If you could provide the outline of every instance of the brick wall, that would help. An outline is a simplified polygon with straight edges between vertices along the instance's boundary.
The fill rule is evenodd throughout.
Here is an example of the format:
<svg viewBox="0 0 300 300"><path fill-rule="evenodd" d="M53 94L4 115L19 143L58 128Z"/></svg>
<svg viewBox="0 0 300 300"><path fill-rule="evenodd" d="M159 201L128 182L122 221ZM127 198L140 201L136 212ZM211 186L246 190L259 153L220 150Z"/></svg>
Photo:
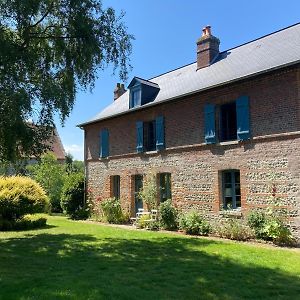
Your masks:
<svg viewBox="0 0 300 300"><path fill-rule="evenodd" d="M300 238L300 134L299 95L300 80L299 69L293 68L267 75L261 76L251 80L205 92L171 103L167 103L94 124L85 126L88 187L92 189L94 194L103 199L110 196L110 175L121 175L121 200L123 207L133 213L134 209L133 192L134 188L133 175L147 173L151 168L155 173L170 172L172 177L172 200L184 210L195 208L214 218L219 217L221 202L221 171L227 169L239 169L241 177L241 189L242 213L246 213L249 208L256 206L264 206L269 204L271 183L275 182L282 204L288 207L291 218L291 225ZM252 139L242 143L233 142L211 145L204 145L204 103L222 104L233 101L242 95L249 95ZM165 124L166 150L159 153L136 155L136 120L145 121L154 119L158 115L165 115ZM105 127L109 129L110 137L110 158L99 161L99 130Z"/></svg>

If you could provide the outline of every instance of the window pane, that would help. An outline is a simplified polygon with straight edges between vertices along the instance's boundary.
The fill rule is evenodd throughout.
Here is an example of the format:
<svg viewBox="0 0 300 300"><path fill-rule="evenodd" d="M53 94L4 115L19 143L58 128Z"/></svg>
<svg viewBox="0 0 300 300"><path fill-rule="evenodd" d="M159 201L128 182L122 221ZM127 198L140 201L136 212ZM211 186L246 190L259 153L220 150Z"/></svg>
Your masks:
<svg viewBox="0 0 300 300"><path fill-rule="evenodd" d="M221 106L220 111L221 115L220 116L221 136L221 140L224 141L233 140L237 139L237 127L236 108L236 104L234 101L233 103L225 104Z"/></svg>
<svg viewBox="0 0 300 300"><path fill-rule="evenodd" d="M241 198L240 193L241 195L240 186L240 172L235 170L227 170L229 171L224 171L222 174L223 185L222 189L223 195L223 200L224 208L236 208L241 206Z"/></svg>
<svg viewBox="0 0 300 300"><path fill-rule="evenodd" d="M169 173L161 173L159 174L160 178L160 201L163 202L169 199L171 199L171 174Z"/></svg>
<svg viewBox="0 0 300 300"><path fill-rule="evenodd" d="M113 184L112 189L113 194L112 196L117 199L120 199L120 176L118 175L112 177L112 186Z"/></svg>
<svg viewBox="0 0 300 300"><path fill-rule="evenodd" d="M241 207L241 200L240 196L237 196L236 199L236 207Z"/></svg>

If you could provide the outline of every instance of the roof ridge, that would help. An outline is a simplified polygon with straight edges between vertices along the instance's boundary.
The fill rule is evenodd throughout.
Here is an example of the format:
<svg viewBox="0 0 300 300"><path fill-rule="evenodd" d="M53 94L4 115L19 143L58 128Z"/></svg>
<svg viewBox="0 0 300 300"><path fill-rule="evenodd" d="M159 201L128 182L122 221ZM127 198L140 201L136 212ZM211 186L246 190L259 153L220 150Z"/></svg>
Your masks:
<svg viewBox="0 0 300 300"><path fill-rule="evenodd" d="M249 41L241 44L237 46L230 48L219 53L219 55L223 53L225 53L229 51L243 46L256 41L264 38L271 35L275 34L279 32L290 28L295 26L300 25L300 22L296 22L298 23L293 24L275 31L268 34L266 34L262 36ZM171 70L160 74L155 76L148 79L147 80L149 81L155 78L160 77L166 74L170 73L188 66L196 63L198 61L193 61L195 62L189 63Z"/></svg>

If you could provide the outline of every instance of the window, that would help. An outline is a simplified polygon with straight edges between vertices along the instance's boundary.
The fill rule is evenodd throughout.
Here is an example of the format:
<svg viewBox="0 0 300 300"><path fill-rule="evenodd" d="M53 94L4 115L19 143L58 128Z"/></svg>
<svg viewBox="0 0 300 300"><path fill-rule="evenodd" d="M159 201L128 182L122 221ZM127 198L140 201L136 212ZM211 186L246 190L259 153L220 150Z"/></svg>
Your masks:
<svg viewBox="0 0 300 300"><path fill-rule="evenodd" d="M111 191L112 195L111 196L117 199L120 199L120 176L118 175L114 175L116 176L111 176Z"/></svg>
<svg viewBox="0 0 300 300"><path fill-rule="evenodd" d="M109 156L109 133L108 129L102 129L100 133L100 158L105 158Z"/></svg>
<svg viewBox="0 0 300 300"><path fill-rule="evenodd" d="M156 121L154 120L155 121L145 122L144 121L143 132L144 150L147 151L154 151L156 148Z"/></svg>
<svg viewBox="0 0 300 300"><path fill-rule="evenodd" d="M141 104L141 93L140 89L135 89L131 91L131 106L132 108L138 106L142 105Z"/></svg>
<svg viewBox="0 0 300 300"><path fill-rule="evenodd" d="M240 171L238 170L227 170L222 172L222 178L223 206L226 210L227 209L233 208L234 209L241 207L241 202L240 181Z"/></svg>
<svg viewBox="0 0 300 300"><path fill-rule="evenodd" d="M221 105L220 110L220 141L227 141L236 140L237 138L237 123L236 108L236 104L234 101L233 103L229 103L227 104Z"/></svg>
<svg viewBox="0 0 300 300"><path fill-rule="evenodd" d="M219 132L216 132L216 111L218 111L215 104L206 104L204 107L204 116L205 140L206 144L215 144L217 141L217 136L219 136L219 141L224 141L237 140L241 141L250 139L250 115L249 98L246 96L241 96L233 102L222 105L219 108L220 113L219 116Z"/></svg>
<svg viewBox="0 0 300 300"><path fill-rule="evenodd" d="M164 117L159 115L155 120L144 122L140 121L136 122L136 138L137 136L136 145L137 153L141 153L145 151L155 151L153 150L162 151L165 147L165 138Z"/></svg>
<svg viewBox="0 0 300 300"><path fill-rule="evenodd" d="M171 199L171 174L169 173L160 173L159 175L160 193L160 202L163 202L169 199Z"/></svg>

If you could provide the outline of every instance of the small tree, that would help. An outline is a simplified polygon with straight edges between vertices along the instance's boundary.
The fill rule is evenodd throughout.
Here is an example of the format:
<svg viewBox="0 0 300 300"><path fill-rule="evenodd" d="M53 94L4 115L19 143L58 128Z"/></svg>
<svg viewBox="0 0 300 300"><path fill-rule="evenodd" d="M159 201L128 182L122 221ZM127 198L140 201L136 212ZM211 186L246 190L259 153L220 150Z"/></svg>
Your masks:
<svg viewBox="0 0 300 300"><path fill-rule="evenodd" d="M84 219L88 218L89 214L89 210L84 200L84 178L83 174L79 173L73 173L69 174L65 182L62 192L61 202L61 206L66 214L70 216L73 219Z"/></svg>
<svg viewBox="0 0 300 300"><path fill-rule="evenodd" d="M31 177L33 177L45 190L50 199L51 207L51 212L62 212L60 204L61 193L63 187L66 174L64 165L59 163L53 153L48 153L43 155L39 163L35 165L31 165L27 167L30 173Z"/></svg>
<svg viewBox="0 0 300 300"><path fill-rule="evenodd" d="M143 187L139 193L139 197L147 206L149 210L158 208L157 207L157 198L158 192L156 179L156 175L151 171L144 177Z"/></svg>

